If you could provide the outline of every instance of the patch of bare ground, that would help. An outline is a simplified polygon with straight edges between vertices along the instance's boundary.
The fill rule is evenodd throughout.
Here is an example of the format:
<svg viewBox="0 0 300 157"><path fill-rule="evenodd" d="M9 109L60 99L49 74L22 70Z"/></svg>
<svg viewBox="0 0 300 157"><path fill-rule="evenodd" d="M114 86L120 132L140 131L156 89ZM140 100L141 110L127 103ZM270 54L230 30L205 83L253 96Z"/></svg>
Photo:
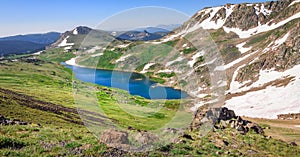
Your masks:
<svg viewBox="0 0 300 157"><path fill-rule="evenodd" d="M276 139L279 139L289 143L295 142L300 148L300 119L287 120L275 119L269 119L255 118L243 117L244 119L257 123L262 126L264 126L266 135Z"/></svg>

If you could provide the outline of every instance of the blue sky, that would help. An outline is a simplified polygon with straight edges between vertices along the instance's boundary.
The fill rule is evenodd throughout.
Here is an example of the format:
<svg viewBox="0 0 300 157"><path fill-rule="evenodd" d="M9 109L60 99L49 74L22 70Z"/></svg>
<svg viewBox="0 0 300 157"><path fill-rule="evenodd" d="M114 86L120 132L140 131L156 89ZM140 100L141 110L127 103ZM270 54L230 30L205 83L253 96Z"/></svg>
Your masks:
<svg viewBox="0 0 300 157"><path fill-rule="evenodd" d="M73 29L77 26L82 25L91 27L95 27L103 20L122 11L137 7L150 6L155 6L164 7L176 10L190 16L205 7L223 5L227 3L259 2L265 1L263 0L213 0L209 1L203 0L107 0L103 1L99 0L0 0L0 17L1 21L0 30L1 28L0 36L6 36L20 34L36 33L41 32L57 31L62 32ZM161 14L157 13L157 15L152 15L155 16L160 17Z"/></svg>

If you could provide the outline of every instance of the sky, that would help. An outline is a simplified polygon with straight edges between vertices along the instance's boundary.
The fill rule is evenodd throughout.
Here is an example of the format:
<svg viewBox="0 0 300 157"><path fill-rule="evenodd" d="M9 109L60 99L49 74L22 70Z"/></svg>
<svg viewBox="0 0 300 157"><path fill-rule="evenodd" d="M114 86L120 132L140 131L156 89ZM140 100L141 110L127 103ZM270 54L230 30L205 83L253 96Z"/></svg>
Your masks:
<svg viewBox="0 0 300 157"><path fill-rule="evenodd" d="M166 8L152 12L151 17L157 17L158 22L160 18L164 23L175 24L179 21L185 21L184 17L189 17L205 7L217 6L229 3L242 3L246 2L248 3L261 2L266 0L209 0L211 1L203 0L0 0L0 18L1 22L0 27L0 37L20 34L43 33L52 31L63 32L73 29L78 26L87 26L95 29L101 22L106 21L113 16L121 18L120 14L134 8L139 8L149 6L162 8ZM171 16L167 16L168 11L173 12L172 17L177 17L177 21L171 18ZM126 28L130 22L123 22L122 27ZM163 10L167 12L166 14L162 14ZM143 18L144 14L137 17Z"/></svg>

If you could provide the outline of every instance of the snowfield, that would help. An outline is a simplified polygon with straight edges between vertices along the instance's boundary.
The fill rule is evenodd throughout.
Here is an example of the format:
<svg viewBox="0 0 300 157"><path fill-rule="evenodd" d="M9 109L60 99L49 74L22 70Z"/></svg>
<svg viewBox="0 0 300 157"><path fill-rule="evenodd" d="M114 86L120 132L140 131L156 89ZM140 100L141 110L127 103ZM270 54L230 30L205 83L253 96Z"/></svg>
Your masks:
<svg viewBox="0 0 300 157"><path fill-rule="evenodd" d="M59 47L72 46L75 44L73 43L67 43L67 39L70 37L68 36L57 46Z"/></svg>
<svg viewBox="0 0 300 157"><path fill-rule="evenodd" d="M244 31L238 28L230 28L223 26L223 28L226 33L233 32L237 34L240 38L248 38L252 36L253 35L272 30L284 25L285 24L295 19L300 18L300 11L292 16L286 19L275 24L273 22L273 24L269 26L268 23L263 25L259 24L260 25L256 27L248 30L246 31Z"/></svg>
<svg viewBox="0 0 300 157"><path fill-rule="evenodd" d="M235 46L239 49L239 50L241 53L242 54L246 52L247 52L252 49L252 46L248 47L247 48L243 47L246 43L247 42L242 42L244 43L241 43Z"/></svg>
<svg viewBox="0 0 300 157"><path fill-rule="evenodd" d="M287 70L283 72L278 72L273 70L269 70L261 71L260 72L259 80L250 86L239 89L237 91L244 91L250 89L254 87L259 87L266 83L277 79L284 78L288 76L294 76L295 78L285 87L268 86L267 88L262 90L250 92L244 95L232 98L226 101L225 107L227 107L234 110L237 114L252 117L265 118L276 119L278 114L299 113L300 111L300 103L299 99L300 93L300 65L297 65L291 69Z"/></svg>

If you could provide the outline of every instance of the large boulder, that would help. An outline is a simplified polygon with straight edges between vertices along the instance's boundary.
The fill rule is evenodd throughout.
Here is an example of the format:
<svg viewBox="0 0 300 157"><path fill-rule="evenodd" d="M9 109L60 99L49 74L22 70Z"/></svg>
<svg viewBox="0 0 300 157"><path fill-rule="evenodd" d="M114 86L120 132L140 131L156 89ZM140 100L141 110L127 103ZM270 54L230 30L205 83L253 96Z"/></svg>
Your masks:
<svg viewBox="0 0 300 157"><path fill-rule="evenodd" d="M191 124L191 130L201 129L199 130L203 131L203 128L200 127L207 127L211 126L211 129L215 128L222 129L228 128L232 128L236 129L239 133L244 134L245 134L251 130L258 134L264 134L264 130L257 124L246 120L243 120L242 117L238 116L235 115L234 111L224 107L220 108L208 108L208 106L204 107L200 107L195 113L194 118Z"/></svg>

